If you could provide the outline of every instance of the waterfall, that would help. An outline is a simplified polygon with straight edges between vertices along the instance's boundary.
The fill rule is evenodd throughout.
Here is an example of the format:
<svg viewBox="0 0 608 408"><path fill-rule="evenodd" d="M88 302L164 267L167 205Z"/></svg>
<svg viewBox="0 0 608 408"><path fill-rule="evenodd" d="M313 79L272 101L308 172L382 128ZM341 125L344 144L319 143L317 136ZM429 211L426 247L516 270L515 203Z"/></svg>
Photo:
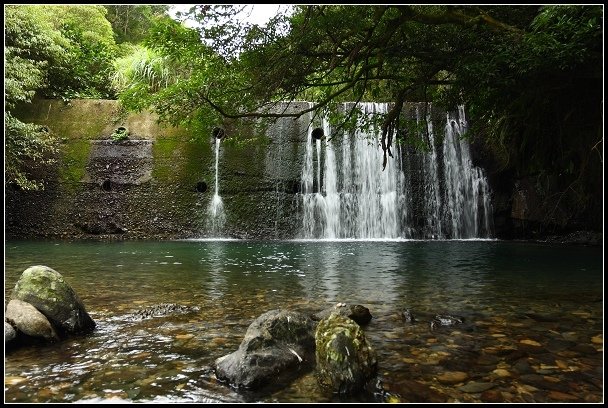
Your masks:
<svg viewBox="0 0 608 408"><path fill-rule="evenodd" d="M382 170L381 130L368 130L361 121L354 133L334 134L327 120L323 120L324 140L314 139L312 125L308 131L302 174L301 195L303 213L302 238L342 238L370 239L399 238L434 239L491 238L491 214L490 190L483 169L472 166L468 143L460 137L466 132L467 126L463 107L459 107L457 115L447 114L443 142L435 136L429 105L417 104L415 112L415 120L423 141L428 148L423 152L414 153L400 145L393 146L394 157L388 160L386 168ZM388 113L388 103L359 103L358 107L365 117Z"/></svg>
<svg viewBox="0 0 608 408"><path fill-rule="evenodd" d="M326 136L325 143L326 154L325 165L325 181L324 185L325 191L325 198L326 224L324 236L328 238L338 238L340 231L340 195L337 188L336 155L335 155L333 143L329 141ZM331 134L331 128L327 120L323 120L323 125L324 135L329 135Z"/></svg>
<svg viewBox="0 0 608 408"><path fill-rule="evenodd" d="M445 135L443 147L444 165L447 193L447 203L451 224L453 238L489 237L491 217L489 195L489 188L486 178L481 169L472 165L468 143L464 142L460 137L467 131L467 124L463 106L458 108L458 116L452 117L448 112L446 116ZM482 215L484 231L480 231L480 219ZM481 209L479 205L480 197L483 201Z"/></svg>
<svg viewBox="0 0 608 408"><path fill-rule="evenodd" d="M424 214L426 223L425 238L444 238L441 223L441 208L440 189L438 173L438 166L437 153L434 136L429 104L427 107L427 112L423 125L425 127L423 136L426 136L424 140L428 147L429 151L424 156L423 176L425 196L428 204L424 206L425 210ZM420 107L416 105L416 119L419 126L421 125L421 118Z"/></svg>
<svg viewBox="0 0 608 408"><path fill-rule="evenodd" d="M219 194L219 158L220 138L215 138L215 192L208 209L211 231L213 235L217 236L221 235L225 221L224 205L221 197Z"/></svg>

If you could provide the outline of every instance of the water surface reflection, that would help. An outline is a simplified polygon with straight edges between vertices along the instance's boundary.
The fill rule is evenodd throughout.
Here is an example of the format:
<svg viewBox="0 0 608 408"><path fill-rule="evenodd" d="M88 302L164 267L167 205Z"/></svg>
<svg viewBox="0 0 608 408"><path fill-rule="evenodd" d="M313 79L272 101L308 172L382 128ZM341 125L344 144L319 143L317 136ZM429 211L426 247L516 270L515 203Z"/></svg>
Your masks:
<svg viewBox="0 0 608 408"><path fill-rule="evenodd" d="M257 242L208 240L164 242L6 242L5 297L9 296L23 269L40 263L56 269L74 287L98 326L91 335L70 339L56 344L12 351L5 356L5 402L90 402L123 401L150 402L347 402L320 392L312 375L305 375L281 391L252 394L238 393L218 382L211 368L214 359L236 350L251 320L270 309L289 308L316 313L337 302L359 303L369 307L374 318L364 330L379 354L382 394L353 396L351 402L384 401L517 402L594 401L603 396L603 284L601 248L574 247L485 241L286 241ZM196 308L193 312L140 320L132 319L136 310L162 303L173 303ZM469 325L446 330L431 331L427 321L438 312L464 315ZM419 317L420 324L407 325L399 315L407 307ZM456 373L465 373L461 382L451 382Z"/></svg>

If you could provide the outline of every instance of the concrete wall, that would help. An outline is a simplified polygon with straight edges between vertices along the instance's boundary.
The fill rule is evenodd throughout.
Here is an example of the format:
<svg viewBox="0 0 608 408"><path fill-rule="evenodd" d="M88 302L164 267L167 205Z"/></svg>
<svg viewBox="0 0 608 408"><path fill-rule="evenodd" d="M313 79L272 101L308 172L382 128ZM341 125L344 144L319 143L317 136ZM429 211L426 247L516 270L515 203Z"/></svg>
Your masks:
<svg viewBox="0 0 608 408"><path fill-rule="evenodd" d="M46 188L42 191L22 191L10 188L6 192L6 233L9 238L102 238L131 239L202 238L212 236L208 208L215 191L215 140L212 135L198 137L183 129L159 125L154 115L145 112L138 114L122 112L116 100L74 100L68 103L56 100L39 100L20 111L19 116L22 120L47 126L52 134L62 139L56 165L36 168L32 176L45 182ZM292 238L298 234L299 225L297 192L304 153L308 122L304 119L284 118L271 125L266 132L257 134L253 127L217 125L227 128L226 135L221 141L219 159L219 193L223 200L227 216L223 236L243 238ZM130 133L129 140L112 144L111 135L118 126L126 127ZM298 103L292 103L288 108L294 109Z"/></svg>

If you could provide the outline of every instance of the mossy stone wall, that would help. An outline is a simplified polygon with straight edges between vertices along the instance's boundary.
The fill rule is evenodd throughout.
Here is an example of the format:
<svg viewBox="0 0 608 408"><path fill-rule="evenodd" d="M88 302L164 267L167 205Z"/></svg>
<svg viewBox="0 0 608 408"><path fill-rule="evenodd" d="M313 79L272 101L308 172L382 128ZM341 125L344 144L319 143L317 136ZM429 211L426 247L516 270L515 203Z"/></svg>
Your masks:
<svg viewBox="0 0 608 408"><path fill-rule="evenodd" d="M21 120L46 126L52 134L60 139L60 151L55 165L36 168L31 176L44 181L45 189L41 191L23 191L10 188L6 192L6 232L9 238L80 238L147 239L211 238L208 207L215 191L215 139L211 136L194 135L185 129L161 125L151 112L127 113L121 110L118 102L111 100L73 100L69 102L41 99L20 109L18 116ZM219 193L224 203L226 222L222 237L280 239L297 237L299 226L297 191L308 123L304 120L281 119L262 135L242 134L237 126L220 141L219 162ZM111 135L121 125L129 130L129 140L112 144ZM206 191L201 192L200 185L207 185Z"/></svg>

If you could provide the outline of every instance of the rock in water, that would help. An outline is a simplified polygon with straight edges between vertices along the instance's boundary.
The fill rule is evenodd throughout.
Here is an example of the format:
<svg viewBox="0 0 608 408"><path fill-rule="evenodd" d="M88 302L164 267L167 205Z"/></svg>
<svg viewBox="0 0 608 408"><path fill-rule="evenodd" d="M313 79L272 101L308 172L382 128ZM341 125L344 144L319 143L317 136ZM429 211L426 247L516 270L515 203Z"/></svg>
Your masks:
<svg viewBox="0 0 608 408"><path fill-rule="evenodd" d="M377 373L377 359L375 351L368 342L360 326L351 319L337 314L332 315L320 321L317 327L315 338L316 346L317 379L320 385L325 389L338 394L346 395L362 389L369 380Z"/></svg>
<svg viewBox="0 0 608 408"><path fill-rule="evenodd" d="M42 338L49 341L58 341L59 337L47 318L33 306L26 302L16 299L12 299L7 306L5 318L14 324L19 331L31 337L38 338Z"/></svg>
<svg viewBox="0 0 608 408"><path fill-rule="evenodd" d="M333 314L338 314L351 319L361 326L363 326L370 322L372 318L372 316L368 308L361 305L348 305L344 303L339 303L312 316L314 320L321 320L328 317Z"/></svg>
<svg viewBox="0 0 608 408"><path fill-rule="evenodd" d="M231 386L238 388L253 389L258 389L270 384L275 385L285 379L291 377L301 369L309 368L314 360L314 323L309 316L298 312L285 310L271 310L258 317L249 327L237 351L219 358L215 362L215 369L218 379L229 382Z"/></svg>
<svg viewBox="0 0 608 408"><path fill-rule="evenodd" d="M8 343L9 343L16 338L16 331L14 327L9 323L5 320L5 333L4 331L5 337L5 348Z"/></svg>
<svg viewBox="0 0 608 408"><path fill-rule="evenodd" d="M402 311L402 316L405 321L405 322L410 323L412 324L416 322L416 320L413 314L410 309L406 309L403 313Z"/></svg>
<svg viewBox="0 0 608 408"><path fill-rule="evenodd" d="M43 313L53 326L60 331L68 334L85 333L94 329L95 323L88 314L82 302L69 284L65 281L60 273L46 266L38 265L26 269L22 274L13 291L12 298L27 302Z"/></svg>

